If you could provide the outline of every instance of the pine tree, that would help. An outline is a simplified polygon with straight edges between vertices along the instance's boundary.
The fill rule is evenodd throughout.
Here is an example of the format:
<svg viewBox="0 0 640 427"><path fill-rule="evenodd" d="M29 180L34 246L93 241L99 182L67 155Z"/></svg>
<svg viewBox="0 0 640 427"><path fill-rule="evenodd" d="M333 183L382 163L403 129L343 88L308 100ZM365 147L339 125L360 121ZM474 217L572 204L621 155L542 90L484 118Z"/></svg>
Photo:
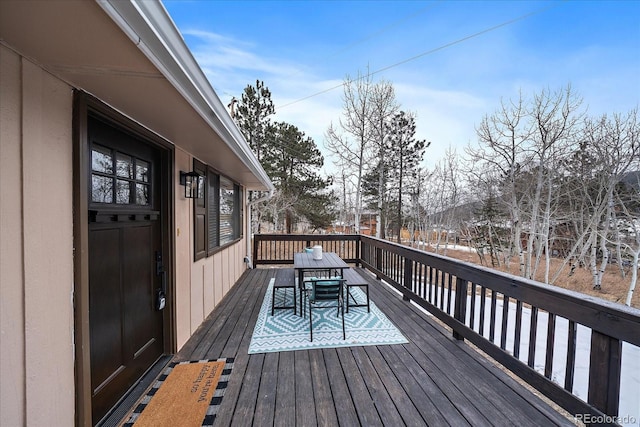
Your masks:
<svg viewBox="0 0 640 427"><path fill-rule="evenodd" d="M397 241L401 242L403 196L407 193L403 187L405 186L409 177L416 176L421 162L422 162L425 149L430 145L424 140L418 140L415 138L416 126L414 116L401 111L395 114L387 125L387 142L388 164L396 166L391 171L391 179L395 182L396 206L396 217Z"/></svg>
<svg viewBox="0 0 640 427"><path fill-rule="evenodd" d="M266 132L270 124L269 116L275 114L275 108L271 99L271 92L262 81L256 80L256 86L247 85L235 110L233 115L243 135L256 155L259 161L261 161L265 151Z"/></svg>
<svg viewBox="0 0 640 427"><path fill-rule="evenodd" d="M285 230L290 234L297 219L306 218L314 229L329 226L335 217L334 209L335 201L333 195L326 190L331 184L331 180L322 178L318 172L324 163L324 159L312 138L307 136L295 126L284 122L278 122L269 128L266 142L269 148L265 153L263 163L266 171L271 178L281 197L288 202L284 208Z"/></svg>
<svg viewBox="0 0 640 427"><path fill-rule="evenodd" d="M272 123L269 117L275 113L270 91L262 81L257 81L255 86L247 85L233 113L239 128L266 172L273 182L276 189L273 198L256 211L271 219L277 228L280 215L284 214L285 230L291 234L294 223L300 218L306 218L314 229L328 227L336 216L333 210L334 196L326 189L331 183L331 179L324 179L317 173L323 165L324 160L314 141L293 125L283 122Z"/></svg>

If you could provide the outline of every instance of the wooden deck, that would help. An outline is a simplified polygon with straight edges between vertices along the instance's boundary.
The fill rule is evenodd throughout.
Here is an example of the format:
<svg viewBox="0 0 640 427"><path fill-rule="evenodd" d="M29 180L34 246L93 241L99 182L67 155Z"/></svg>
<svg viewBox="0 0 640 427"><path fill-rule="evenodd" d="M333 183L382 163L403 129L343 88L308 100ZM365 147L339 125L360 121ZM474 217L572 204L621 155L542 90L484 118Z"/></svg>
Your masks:
<svg viewBox="0 0 640 427"><path fill-rule="evenodd" d="M463 342L453 339L450 332L445 330L420 311L378 282L365 271L360 273L370 281L371 299L403 333L410 343L402 345L373 346L247 355L252 332L270 278L275 276L275 269L260 268L247 271L177 355L177 360L213 359L223 357L235 357L235 364L216 422L216 426L238 425L312 426L316 425L367 426L471 425L524 426L574 425L571 421L557 412Z"/></svg>

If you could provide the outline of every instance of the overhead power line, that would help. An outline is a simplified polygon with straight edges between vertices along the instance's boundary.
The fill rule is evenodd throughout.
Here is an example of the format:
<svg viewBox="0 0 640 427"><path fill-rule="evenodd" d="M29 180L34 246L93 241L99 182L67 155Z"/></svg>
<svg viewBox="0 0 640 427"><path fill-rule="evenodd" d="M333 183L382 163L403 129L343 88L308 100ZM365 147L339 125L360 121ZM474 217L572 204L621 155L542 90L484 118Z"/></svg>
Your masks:
<svg viewBox="0 0 640 427"><path fill-rule="evenodd" d="M402 17L377 31L366 36L347 45L340 49L321 58L316 59L323 60L337 56L353 48L358 45L375 38L406 21L412 19L436 6L436 4L429 4L429 5ZM286 78L290 78L299 74L303 71L299 70L287 76ZM437 2L441 2L443 0L437 0Z"/></svg>
<svg viewBox="0 0 640 427"><path fill-rule="evenodd" d="M523 15L469 35L427 51L390 65L368 73L355 80L361 80L415 60L417 59L437 52L458 44L504 27L559 6L558 3L552 5ZM284 108L311 98L334 90L344 86L345 82L339 84L323 90L276 107L276 111L281 108Z"/></svg>

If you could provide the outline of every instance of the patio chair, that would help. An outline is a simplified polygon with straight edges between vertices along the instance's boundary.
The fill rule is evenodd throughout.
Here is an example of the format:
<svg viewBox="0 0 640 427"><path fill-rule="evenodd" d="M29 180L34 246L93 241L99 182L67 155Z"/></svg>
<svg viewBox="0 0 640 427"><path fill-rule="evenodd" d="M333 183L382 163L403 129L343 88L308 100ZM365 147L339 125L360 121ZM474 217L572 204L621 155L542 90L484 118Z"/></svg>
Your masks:
<svg viewBox="0 0 640 427"><path fill-rule="evenodd" d="M307 289L307 294L309 310L310 328L310 341L313 341L313 310L337 308L337 315L342 317L342 324L343 340L346 339L346 335L344 317L344 301L343 297L344 283L344 279L320 279L315 278L308 280L309 286ZM337 305L326 305L325 302L330 302L335 301Z"/></svg>

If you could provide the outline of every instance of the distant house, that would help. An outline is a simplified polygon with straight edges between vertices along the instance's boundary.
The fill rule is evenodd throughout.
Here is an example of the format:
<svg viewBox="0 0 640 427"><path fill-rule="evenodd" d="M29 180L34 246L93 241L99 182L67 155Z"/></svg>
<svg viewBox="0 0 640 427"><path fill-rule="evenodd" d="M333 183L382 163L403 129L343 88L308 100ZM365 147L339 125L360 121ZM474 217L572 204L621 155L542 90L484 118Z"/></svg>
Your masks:
<svg viewBox="0 0 640 427"><path fill-rule="evenodd" d="M0 426L42 425L63 426L95 424L160 356L177 352L245 270L247 247L248 190L272 191L273 186L185 44L161 3L141 0L57 1L0 1Z"/></svg>

